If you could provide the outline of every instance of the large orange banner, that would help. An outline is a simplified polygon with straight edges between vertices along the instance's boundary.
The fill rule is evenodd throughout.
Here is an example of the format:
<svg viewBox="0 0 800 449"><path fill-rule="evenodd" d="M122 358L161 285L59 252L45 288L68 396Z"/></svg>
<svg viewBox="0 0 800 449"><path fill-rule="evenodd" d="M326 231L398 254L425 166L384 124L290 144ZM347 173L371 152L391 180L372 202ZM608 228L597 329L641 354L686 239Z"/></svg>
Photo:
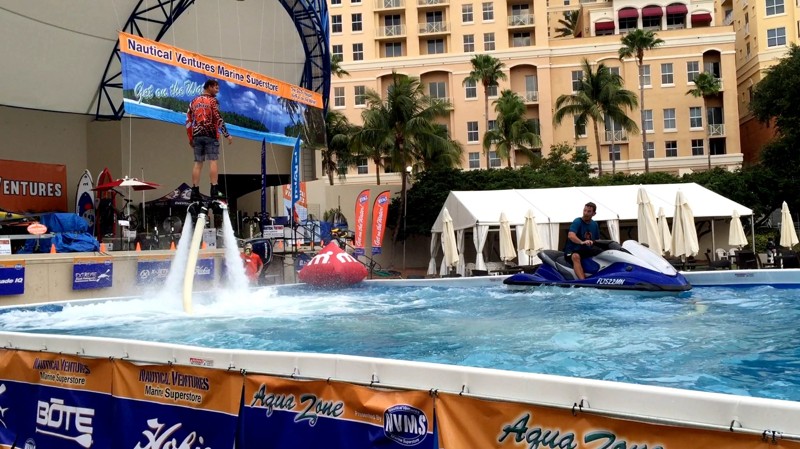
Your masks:
<svg viewBox="0 0 800 449"><path fill-rule="evenodd" d="M354 257L363 256L365 253L365 243L367 239L367 224L370 195L370 190L365 188L357 197L355 207L355 218L354 241Z"/></svg>
<svg viewBox="0 0 800 449"><path fill-rule="evenodd" d="M62 212L67 211L66 165L6 160L0 160L0 210L21 213Z"/></svg>
<svg viewBox="0 0 800 449"><path fill-rule="evenodd" d="M754 449L800 448L800 443L778 439L773 442L771 438L763 439L760 435L697 429L645 423L606 417L579 412L573 415L572 411L524 404L490 401L450 394L439 393L436 404L437 422L442 448L451 449L479 448L484 449L499 448L510 449L559 448L582 449L676 449L699 448Z"/></svg>

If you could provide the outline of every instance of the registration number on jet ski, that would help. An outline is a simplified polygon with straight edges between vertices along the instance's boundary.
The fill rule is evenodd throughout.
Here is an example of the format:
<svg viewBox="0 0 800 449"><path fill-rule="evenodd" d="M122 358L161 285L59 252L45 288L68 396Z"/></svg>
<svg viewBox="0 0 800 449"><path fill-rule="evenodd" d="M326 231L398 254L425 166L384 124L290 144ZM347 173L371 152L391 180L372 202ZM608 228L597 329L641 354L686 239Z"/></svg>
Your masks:
<svg viewBox="0 0 800 449"><path fill-rule="evenodd" d="M597 279L596 284L611 285L624 285L624 279L618 278L601 278Z"/></svg>

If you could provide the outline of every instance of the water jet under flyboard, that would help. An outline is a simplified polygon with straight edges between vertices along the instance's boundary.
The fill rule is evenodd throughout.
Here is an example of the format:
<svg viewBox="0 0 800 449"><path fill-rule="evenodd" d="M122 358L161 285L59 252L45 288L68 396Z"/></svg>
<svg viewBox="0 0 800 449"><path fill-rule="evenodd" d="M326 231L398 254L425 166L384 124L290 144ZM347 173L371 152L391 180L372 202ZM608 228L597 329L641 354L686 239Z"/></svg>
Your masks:
<svg viewBox="0 0 800 449"><path fill-rule="evenodd" d="M196 267L204 231L206 224L206 219L209 209L221 213L227 213L228 209L227 203L219 200L215 200L206 204L202 202L197 202L193 203L189 206L188 211L194 219L195 227L192 234L192 238L185 269L183 287L183 309L188 314L193 314L192 297L192 293Z"/></svg>

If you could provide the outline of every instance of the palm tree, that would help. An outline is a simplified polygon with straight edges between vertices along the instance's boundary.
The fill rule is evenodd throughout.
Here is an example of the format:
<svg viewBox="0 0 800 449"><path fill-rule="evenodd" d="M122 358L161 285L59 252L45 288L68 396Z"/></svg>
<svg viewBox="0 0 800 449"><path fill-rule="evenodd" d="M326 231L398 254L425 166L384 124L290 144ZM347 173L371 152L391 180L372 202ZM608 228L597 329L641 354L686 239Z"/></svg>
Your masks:
<svg viewBox="0 0 800 449"><path fill-rule="evenodd" d="M561 95L557 98L555 106L554 123L559 125L567 115L573 116L577 126L585 126L590 119L593 125L597 155L598 173L602 176L602 161L600 139L600 134L598 123L605 120L606 115L619 121L623 126L630 125L624 118L624 106L636 106L636 98L634 92L622 89L620 77L610 71L608 67L600 63L595 72L588 60L584 59L582 63L584 75L578 90L574 93Z"/></svg>
<svg viewBox="0 0 800 449"><path fill-rule="evenodd" d="M559 27L555 29L556 33L556 37L561 37L574 36L577 28L578 20L580 16L580 10L575 10L571 11L563 11L563 18L558 20Z"/></svg>
<svg viewBox="0 0 800 449"><path fill-rule="evenodd" d="M348 71L341 67L342 57L338 55L331 55L331 74L339 78L350 75Z"/></svg>
<svg viewBox="0 0 800 449"><path fill-rule="evenodd" d="M392 167L401 167L401 199L400 210L404 210L407 186L407 174L405 167L413 164L413 153L409 150L424 141L425 145L445 149L452 146L452 140L437 134L436 118L448 116L450 111L449 102L432 98L426 95L419 78L393 73L392 82L388 87L385 100L374 90L366 90L366 108L362 114L364 125L362 129L353 136L354 144L362 148L370 148L384 155L389 154ZM396 241L403 218L399 213L394 235Z"/></svg>
<svg viewBox="0 0 800 449"><path fill-rule="evenodd" d="M437 168L460 168L462 163L463 147L461 143L450 138L447 127L441 124L434 124L434 130L433 135L424 134L419 136L412 142L410 150L415 161L414 166L414 171L425 171ZM438 145L430 139L447 139L450 145Z"/></svg>
<svg viewBox="0 0 800 449"><path fill-rule="evenodd" d="M340 166L346 167L352 165L352 154L350 142L353 134L360 128L352 125L342 113L335 111L328 111L326 118L326 130L327 146L322 148L321 155L323 169L328 176L330 185L334 185L333 175L337 172ZM345 176L340 171L340 176Z"/></svg>
<svg viewBox="0 0 800 449"><path fill-rule="evenodd" d="M506 65L490 55L475 55L471 60L472 69L469 75L464 79L463 84L473 82L482 84L484 88L484 105L485 129L484 134L488 131L489 125L489 118L488 114L489 108L489 86L498 86L498 81L507 79L506 75L502 70ZM486 156L486 168L489 169L489 154L487 151Z"/></svg>
<svg viewBox="0 0 800 449"><path fill-rule="evenodd" d="M525 118L525 105L523 99L515 92L509 89L505 89L501 93L500 97L493 102L497 116L497 124L495 128L489 131L484 135L483 144L484 150L488 152L493 144L499 158L508 160L508 168L512 167L514 152L517 149L524 151L529 157L533 157L533 149L541 145L541 139L534 131L533 123Z"/></svg>
<svg viewBox="0 0 800 449"><path fill-rule="evenodd" d="M712 74L708 72L703 72L694 78L695 87L686 92L687 95L691 95L695 97L702 97L704 100L704 110L708 110L705 106L705 99L719 94L721 87L719 80ZM711 170L711 157L710 138L703 140L707 143L708 157L708 169Z"/></svg>
<svg viewBox="0 0 800 449"><path fill-rule="evenodd" d="M651 50L664 43L662 39L656 37L656 32L648 30L637 29L624 35L621 40L622 46L618 51L619 59L635 57L639 69L640 105L640 113L642 126L644 127L645 115L645 104L643 74L643 60L645 51ZM649 174L649 153L647 150L647 133L642 131L642 148L645 164L645 172Z"/></svg>
<svg viewBox="0 0 800 449"><path fill-rule="evenodd" d="M616 174L616 160L614 149L616 138L614 124L618 124L626 131L631 134L635 134L639 132L638 125L627 115L626 110L635 108L638 103L635 93L624 88L622 78L618 75L609 71L611 77L601 98L602 107L605 113L605 117L609 122L611 126L610 137L610 149L609 153L612 163L612 174Z"/></svg>

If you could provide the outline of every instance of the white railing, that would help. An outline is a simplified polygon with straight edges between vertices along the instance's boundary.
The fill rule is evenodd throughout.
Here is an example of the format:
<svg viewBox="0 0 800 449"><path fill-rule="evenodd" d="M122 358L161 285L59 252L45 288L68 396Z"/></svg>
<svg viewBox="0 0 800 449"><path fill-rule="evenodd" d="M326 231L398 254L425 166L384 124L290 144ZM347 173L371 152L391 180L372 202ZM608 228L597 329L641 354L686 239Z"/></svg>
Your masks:
<svg viewBox="0 0 800 449"><path fill-rule="evenodd" d="M708 134L710 137L719 136L724 136L725 134L725 125L723 124L710 124L708 128Z"/></svg>
<svg viewBox="0 0 800 449"><path fill-rule="evenodd" d="M508 26L530 26L535 24L535 19L533 14L515 14L508 17Z"/></svg>
<svg viewBox="0 0 800 449"><path fill-rule="evenodd" d="M376 0L376 9L380 10L383 9L391 9L404 7L404 0Z"/></svg>
<svg viewBox="0 0 800 449"><path fill-rule="evenodd" d="M732 24L733 20L733 15L732 11L727 11L724 18L723 23L724 25L728 25Z"/></svg>
<svg viewBox="0 0 800 449"><path fill-rule="evenodd" d="M628 140L627 132L624 130L617 130L613 131L605 131L606 142L611 142L613 137L613 142L624 142Z"/></svg>
<svg viewBox="0 0 800 449"><path fill-rule="evenodd" d="M427 34L449 32L449 22L429 22L427 23L420 24L419 29L419 34Z"/></svg>
<svg viewBox="0 0 800 449"><path fill-rule="evenodd" d="M404 25L394 25L390 26L378 27L377 32L377 37L388 37L405 36L406 33Z"/></svg>
<svg viewBox="0 0 800 449"><path fill-rule="evenodd" d="M525 102L530 103L535 103L539 101L539 95L538 91L526 91L525 94Z"/></svg>
<svg viewBox="0 0 800 449"><path fill-rule="evenodd" d="M444 5L449 4L449 0L417 0L418 6L429 6Z"/></svg>

